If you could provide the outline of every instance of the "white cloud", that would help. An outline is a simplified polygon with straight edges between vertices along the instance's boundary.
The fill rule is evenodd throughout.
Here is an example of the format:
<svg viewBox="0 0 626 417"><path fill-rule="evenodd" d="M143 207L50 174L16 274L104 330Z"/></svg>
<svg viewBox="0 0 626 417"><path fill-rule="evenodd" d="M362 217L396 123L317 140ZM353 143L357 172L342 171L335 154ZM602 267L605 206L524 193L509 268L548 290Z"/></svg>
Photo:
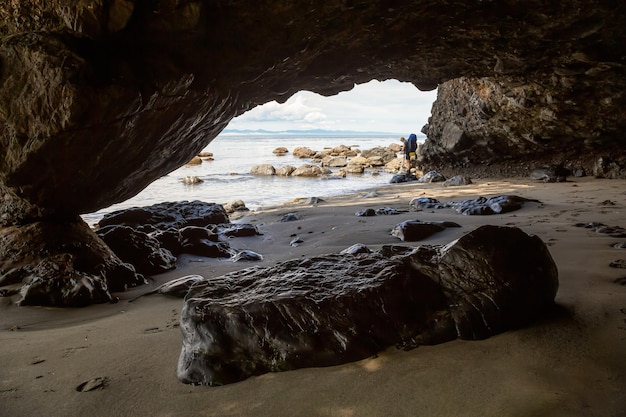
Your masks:
<svg viewBox="0 0 626 417"><path fill-rule="evenodd" d="M334 96L326 97L307 91L302 91L295 94L282 104L273 101L257 107L232 120L227 128L234 129L296 130L309 129L327 129L369 131L387 131L407 134L411 132L418 133L429 117L432 104L436 97L436 91L421 92L411 84L392 80L381 82L374 80L368 83L355 86L351 91L340 93Z"/></svg>

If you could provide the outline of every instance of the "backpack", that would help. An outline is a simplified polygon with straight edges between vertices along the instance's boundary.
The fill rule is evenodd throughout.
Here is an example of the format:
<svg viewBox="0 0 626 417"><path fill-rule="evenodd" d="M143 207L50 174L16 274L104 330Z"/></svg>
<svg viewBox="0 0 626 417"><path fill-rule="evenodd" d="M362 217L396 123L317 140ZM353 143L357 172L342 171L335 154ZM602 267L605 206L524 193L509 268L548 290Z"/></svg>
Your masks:
<svg viewBox="0 0 626 417"><path fill-rule="evenodd" d="M408 152L416 152L417 148L417 139L416 135L412 133L412 134L409 135L407 142L407 148Z"/></svg>

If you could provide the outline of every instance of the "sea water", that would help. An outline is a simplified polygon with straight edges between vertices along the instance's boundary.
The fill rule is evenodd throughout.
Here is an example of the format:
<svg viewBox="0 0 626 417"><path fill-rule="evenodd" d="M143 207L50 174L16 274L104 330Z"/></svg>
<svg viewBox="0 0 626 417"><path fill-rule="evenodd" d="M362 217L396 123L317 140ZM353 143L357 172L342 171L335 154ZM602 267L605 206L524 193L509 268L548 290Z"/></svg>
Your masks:
<svg viewBox="0 0 626 417"><path fill-rule="evenodd" d="M393 143L400 144L399 135L361 135L326 136L300 135L219 135L203 150L213 153L213 160L206 160L200 165L185 165L155 181L134 197L124 202L81 216L90 224L97 223L104 214L125 208L145 206L163 202L193 200L223 204L236 200L242 200L250 210L256 210L289 202L297 198L326 197L348 194L383 185L388 184L393 174L385 172L381 169L368 169L362 174L349 174L344 178L328 179L316 178L250 175L250 171L253 166L264 164L270 164L277 168L281 166L290 165L298 167L312 160L295 158L292 153L294 148L302 146L318 151L343 145L362 151L379 146L385 147ZM286 147L290 152L283 156L277 156L272 151L278 147ZM189 176L199 178L202 182L195 184L184 184L183 179ZM340 168L330 168L336 172Z"/></svg>

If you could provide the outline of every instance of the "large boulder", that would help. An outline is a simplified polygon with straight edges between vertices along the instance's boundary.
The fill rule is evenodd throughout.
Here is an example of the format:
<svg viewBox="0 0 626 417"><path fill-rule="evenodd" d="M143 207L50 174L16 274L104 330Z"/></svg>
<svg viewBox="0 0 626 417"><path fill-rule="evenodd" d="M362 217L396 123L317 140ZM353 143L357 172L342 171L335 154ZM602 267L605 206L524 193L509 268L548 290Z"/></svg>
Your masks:
<svg viewBox="0 0 626 417"><path fill-rule="evenodd" d="M537 236L530 236L516 228L484 226L447 245L417 247L387 246L376 252L362 250L282 262L272 267L246 269L196 282L187 295L181 316L183 343L178 366L178 377L183 383L210 385L228 384L255 375L304 367L336 365L365 358L391 346L413 348L419 345L445 342L457 338L480 339L530 323L553 305L558 286L557 269L544 243Z"/></svg>

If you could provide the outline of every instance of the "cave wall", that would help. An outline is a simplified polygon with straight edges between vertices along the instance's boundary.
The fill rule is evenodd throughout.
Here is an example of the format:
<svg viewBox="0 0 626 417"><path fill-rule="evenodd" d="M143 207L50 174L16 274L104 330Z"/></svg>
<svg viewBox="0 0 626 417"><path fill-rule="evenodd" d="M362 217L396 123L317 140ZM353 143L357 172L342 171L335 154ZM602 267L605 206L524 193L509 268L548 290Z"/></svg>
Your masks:
<svg viewBox="0 0 626 417"><path fill-rule="evenodd" d="M527 83L509 77L459 78L444 83L439 87L437 99L433 106L430 121L422 130L428 138L422 150L422 164L425 169L434 169L450 173L462 170L480 174L488 173L499 176L523 176L541 165L560 165L567 169L591 174L598 159L607 157L624 164L626 153L626 79L621 74L621 66L594 61L589 57L578 54L572 65L575 69L556 68L554 73ZM626 176L626 169L618 175Z"/></svg>
<svg viewBox="0 0 626 417"><path fill-rule="evenodd" d="M316 1L170 0L4 0L0 5L0 285L23 283L22 291L35 283L47 300L50 292L78 294L74 301L53 301L59 305L82 304L110 299L109 289L135 285L143 280L104 246L78 216L130 198L155 180L187 162L210 142L235 116L272 99L282 102L301 89L329 95L350 89L357 83L391 78L412 83L424 91L439 87L421 163L426 167L492 167L504 160L512 166L550 154L562 159L593 155L589 150L613 153L623 148L626 24L626 6L622 0L522 1L342 0ZM100 287L102 298L76 290L75 282L84 282L84 288ZM32 248L31 252L16 256L15 247ZM36 248L27 241L36 235L42 237Z"/></svg>
<svg viewBox="0 0 626 417"><path fill-rule="evenodd" d="M575 80L588 78L588 70L600 72L592 80L601 80L608 86L623 86L624 5L617 1L573 1L565 4L543 1L512 2L386 1L268 2L177 0L55 0L22 2L10 0L0 4L0 152L5 156L0 162L0 189L3 201L0 216L4 224L90 212L133 196L155 179L177 168L212 140L234 116L271 99L283 101L302 88L330 95L375 78L409 81L422 89L434 89L440 83L460 77L491 77L478 89L477 100L493 111L502 104L481 93L489 90L510 92L529 84L534 91L524 105L543 118L559 118L560 124L537 125L529 131L527 122L516 124L520 113L494 111L499 115L480 119L481 129L457 115L436 111L428 131L434 142L426 154L435 161L443 148L437 137L449 121L460 126L474 141L529 142L529 147L565 138L558 126L571 125L590 109L607 109L600 117L586 119L571 130L589 131L593 140L612 140L623 115L602 104L609 97L590 88L571 93L587 95L564 112L539 98L549 96L541 88L567 78L560 73L577 72ZM511 132L484 126L498 119L502 113ZM464 100L465 91L458 94L441 93L443 100ZM623 104L623 95L613 102L613 109ZM519 146L502 147L516 153ZM603 122L607 128L594 129Z"/></svg>

